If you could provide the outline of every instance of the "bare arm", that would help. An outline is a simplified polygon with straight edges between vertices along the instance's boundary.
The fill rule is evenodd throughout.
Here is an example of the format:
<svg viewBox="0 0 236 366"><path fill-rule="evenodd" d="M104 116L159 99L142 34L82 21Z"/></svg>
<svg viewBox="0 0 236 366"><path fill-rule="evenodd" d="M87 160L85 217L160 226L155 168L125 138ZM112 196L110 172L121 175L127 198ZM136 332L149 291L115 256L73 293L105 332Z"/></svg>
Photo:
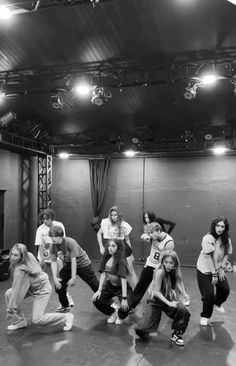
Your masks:
<svg viewBox="0 0 236 366"><path fill-rule="evenodd" d="M105 251L104 245L103 244L102 235L103 233L101 227L97 233L97 238L100 250L100 253L103 255Z"/></svg>
<svg viewBox="0 0 236 366"><path fill-rule="evenodd" d="M106 272L102 272L102 273L99 280L99 285L98 289L94 294L92 300L95 301L100 298L102 289L104 284L106 280Z"/></svg>
<svg viewBox="0 0 236 366"><path fill-rule="evenodd" d="M76 257L72 257L71 260L71 277L69 281L67 283L68 286L73 286L75 285L76 277L76 272L77 266L76 261Z"/></svg>
<svg viewBox="0 0 236 366"><path fill-rule="evenodd" d="M127 310L128 306L127 295L127 279L125 278L121 278L122 295L121 307L123 310Z"/></svg>
<svg viewBox="0 0 236 366"><path fill-rule="evenodd" d="M161 292L161 287L163 278L163 274L161 269L154 271L154 285L152 293L152 297L154 297L154 296L161 300L161 301L169 306L176 307L177 307L177 301L169 301Z"/></svg>

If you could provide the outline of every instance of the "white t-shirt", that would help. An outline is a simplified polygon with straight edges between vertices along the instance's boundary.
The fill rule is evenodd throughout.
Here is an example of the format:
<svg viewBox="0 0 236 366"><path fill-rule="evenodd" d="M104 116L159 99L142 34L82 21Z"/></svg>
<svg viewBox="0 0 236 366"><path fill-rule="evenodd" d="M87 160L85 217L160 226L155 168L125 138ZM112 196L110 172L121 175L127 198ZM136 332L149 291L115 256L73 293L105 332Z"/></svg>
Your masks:
<svg viewBox="0 0 236 366"><path fill-rule="evenodd" d="M220 267L225 254L224 252L224 248L222 245L222 239L220 238L216 239L210 234L208 234L203 237L201 245L202 246L202 250L198 258L197 265L197 269L204 274L206 274L211 273L212 263L212 252L213 254L214 261L216 264L216 270ZM228 254L232 254L232 246L230 238L229 240L229 249Z"/></svg>
<svg viewBox="0 0 236 366"><path fill-rule="evenodd" d="M114 238L123 240L125 237L129 235L132 229L132 228L127 222L123 221L121 223L120 231L118 225L114 224L112 224L109 218L106 218L102 220L101 225L101 229L103 234L103 238L106 239L114 239Z"/></svg>
<svg viewBox="0 0 236 366"><path fill-rule="evenodd" d="M168 243L172 242L173 246L171 249L167 249L169 250L173 250L174 248L174 242L172 237L168 234L166 234L166 235L162 241L155 240L152 240L151 249L150 255L149 256L146 261L146 265L154 268L158 268L160 264L161 258L161 257L166 250L165 248Z"/></svg>
<svg viewBox="0 0 236 366"><path fill-rule="evenodd" d="M50 236L49 235L50 227L44 223L38 227L36 232L35 245L38 246L42 246L43 252L44 261L49 263L51 262L50 253L50 245L52 244L52 240ZM64 233L64 238L65 236L65 230L64 225L60 222L56 221L52 221L53 226L57 226L61 227ZM39 249L37 258L40 260L41 260L40 253Z"/></svg>

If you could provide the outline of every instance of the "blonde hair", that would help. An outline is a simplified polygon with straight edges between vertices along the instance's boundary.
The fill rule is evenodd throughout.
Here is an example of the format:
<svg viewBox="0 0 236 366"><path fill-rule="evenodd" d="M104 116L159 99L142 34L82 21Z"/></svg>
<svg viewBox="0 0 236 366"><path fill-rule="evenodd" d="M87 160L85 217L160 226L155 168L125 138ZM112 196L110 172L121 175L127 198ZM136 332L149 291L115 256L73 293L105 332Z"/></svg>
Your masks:
<svg viewBox="0 0 236 366"><path fill-rule="evenodd" d="M41 267L36 259L33 255L33 254L28 252L26 245L25 245L21 243L17 243L11 248L9 257L10 259L10 267L13 272L16 267L17 266L21 265L28 274L34 276L38 274L38 273L42 271ZM20 256L20 260L16 264L11 261L11 257L12 253L13 250L17 250L19 252Z"/></svg>

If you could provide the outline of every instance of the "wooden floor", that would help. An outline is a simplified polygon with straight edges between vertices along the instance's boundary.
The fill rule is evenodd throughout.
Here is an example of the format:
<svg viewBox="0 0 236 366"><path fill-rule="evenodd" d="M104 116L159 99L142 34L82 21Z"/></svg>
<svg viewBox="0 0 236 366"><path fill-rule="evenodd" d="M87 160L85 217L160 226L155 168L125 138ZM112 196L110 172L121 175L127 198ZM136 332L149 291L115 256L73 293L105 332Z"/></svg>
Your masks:
<svg viewBox="0 0 236 366"><path fill-rule="evenodd" d="M185 335L186 346L178 347L169 341L171 333L170 320L163 316L158 334L153 336L149 342L141 342L134 333L134 326L138 319L137 315L130 315L123 325L107 325L105 316L97 311L91 302L92 292L81 279L77 279L77 284L71 291L76 304L72 311L75 316L74 326L71 332L63 332L59 329L37 328L29 324L29 328L11 332L6 330L4 295L5 290L10 287L11 280L0 282L0 317L1 321L0 338L0 366L7 366L86 366L148 366L152 365L179 366L191 365L210 366L236 366L236 273L229 273L228 277L231 289L231 294L225 305L226 314L222 316L214 311L212 319L212 327L199 327L199 317L201 306L199 291L197 286L195 268L183 268L182 270L187 290L191 297L190 311L191 315L190 323ZM53 292L48 308L49 312L58 306L57 295ZM30 315L32 299L27 299L25 303L25 313L30 321ZM136 265L137 273L141 272L142 265ZM140 314L145 301L143 301L138 313ZM93 263L95 270L99 264Z"/></svg>

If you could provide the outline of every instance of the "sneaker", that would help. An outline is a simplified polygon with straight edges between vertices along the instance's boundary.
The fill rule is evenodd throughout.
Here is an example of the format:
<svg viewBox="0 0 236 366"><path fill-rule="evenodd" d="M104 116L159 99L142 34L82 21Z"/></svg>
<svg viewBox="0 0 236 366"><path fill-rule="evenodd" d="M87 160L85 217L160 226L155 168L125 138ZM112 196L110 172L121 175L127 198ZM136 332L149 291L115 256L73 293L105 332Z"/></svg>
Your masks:
<svg viewBox="0 0 236 366"><path fill-rule="evenodd" d="M183 300L183 305L186 306L190 306L190 299L187 299L187 298Z"/></svg>
<svg viewBox="0 0 236 366"><path fill-rule="evenodd" d="M219 312L223 314L225 313L225 308L224 310L223 306L220 306L214 305L214 308Z"/></svg>
<svg viewBox="0 0 236 366"><path fill-rule="evenodd" d="M71 308L70 306L66 307L63 307L61 304L58 308L57 306L56 312L64 313L69 312L70 312Z"/></svg>
<svg viewBox="0 0 236 366"><path fill-rule="evenodd" d="M27 322L25 318L24 320L23 320L16 324L12 324L8 326L7 325L7 330L15 330L25 328L27 327Z"/></svg>
<svg viewBox="0 0 236 366"><path fill-rule="evenodd" d="M108 317L107 322L108 324L112 324L116 322L116 320L118 317L118 311L117 309Z"/></svg>
<svg viewBox="0 0 236 366"><path fill-rule="evenodd" d="M115 324L118 325L124 324L123 323L123 319L119 318L119 315L116 319Z"/></svg>
<svg viewBox="0 0 236 366"><path fill-rule="evenodd" d="M67 290L67 297L69 304L70 307L74 307L74 302L72 297Z"/></svg>
<svg viewBox="0 0 236 366"><path fill-rule="evenodd" d="M182 337L182 332L180 331L174 331L171 337L171 339L176 345L180 346L184 346L185 344L185 343Z"/></svg>
<svg viewBox="0 0 236 366"><path fill-rule="evenodd" d="M207 326L209 323L209 319L204 317L201 317L200 320L200 325L203 326Z"/></svg>
<svg viewBox="0 0 236 366"><path fill-rule="evenodd" d="M114 302L111 304L111 308L112 307L116 310L117 308L117 310L121 307Z"/></svg>
<svg viewBox="0 0 236 366"><path fill-rule="evenodd" d="M139 328L134 328L136 334L140 339L144 341L148 341L150 339L150 335L149 334L145 329Z"/></svg>
<svg viewBox="0 0 236 366"><path fill-rule="evenodd" d="M70 331L72 329L73 323L74 315L70 313L66 313L65 316L65 326L63 327L63 331Z"/></svg>

